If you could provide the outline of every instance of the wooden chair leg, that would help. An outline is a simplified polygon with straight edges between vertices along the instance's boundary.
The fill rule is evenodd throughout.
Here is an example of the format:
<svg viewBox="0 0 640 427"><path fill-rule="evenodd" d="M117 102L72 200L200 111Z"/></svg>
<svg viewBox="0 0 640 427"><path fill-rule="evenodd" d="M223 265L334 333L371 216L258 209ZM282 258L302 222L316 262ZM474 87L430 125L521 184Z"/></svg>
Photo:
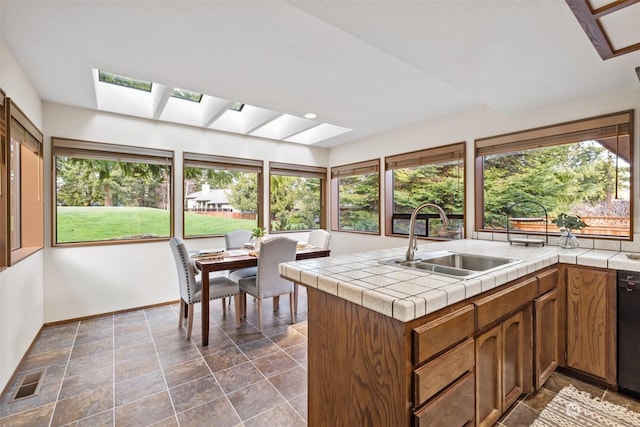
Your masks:
<svg viewBox="0 0 640 427"><path fill-rule="evenodd" d="M279 296L274 296L273 299L273 310L276 311L279 309Z"/></svg>
<svg viewBox="0 0 640 427"><path fill-rule="evenodd" d="M299 286L297 282L294 282L294 303L293 307L294 313L298 314L297 313L298 305L298 298Z"/></svg>
<svg viewBox="0 0 640 427"><path fill-rule="evenodd" d="M226 298L222 298L222 305L223 313L223 317L226 317Z"/></svg>
<svg viewBox="0 0 640 427"><path fill-rule="evenodd" d="M263 331L262 311L262 299L257 299L257 304L258 324L258 328L260 333L264 332Z"/></svg>
<svg viewBox="0 0 640 427"><path fill-rule="evenodd" d="M193 316L194 308L192 304L191 306L187 306L188 310L187 329L187 333L186 337L188 341L191 339L192 330L193 326Z"/></svg>
<svg viewBox="0 0 640 427"><path fill-rule="evenodd" d="M185 313L185 308L186 304L184 300L182 298L180 301L180 310L178 322L178 327L181 328L182 328L183 324L183 321Z"/></svg>
<svg viewBox="0 0 640 427"><path fill-rule="evenodd" d="M290 300L291 319L291 323L294 324L295 322L295 314L296 316L295 309L295 298L294 293L291 293L289 294Z"/></svg>
<svg viewBox="0 0 640 427"><path fill-rule="evenodd" d="M233 298L234 298L235 306L236 328L240 326L241 315L240 310L241 312L241 305L240 294L236 294Z"/></svg>

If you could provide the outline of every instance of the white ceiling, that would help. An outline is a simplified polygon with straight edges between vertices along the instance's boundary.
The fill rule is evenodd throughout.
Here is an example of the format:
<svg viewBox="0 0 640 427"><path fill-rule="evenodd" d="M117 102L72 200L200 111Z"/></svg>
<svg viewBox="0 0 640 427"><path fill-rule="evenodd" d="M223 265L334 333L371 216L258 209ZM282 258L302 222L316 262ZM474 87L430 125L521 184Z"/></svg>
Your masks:
<svg viewBox="0 0 640 427"><path fill-rule="evenodd" d="M92 69L99 69L210 95L300 117L309 112L317 113L317 121L354 130L314 145L328 147L482 105L507 114L519 114L575 98L638 84L635 68L640 66L640 51L602 61L564 0L438 0L320 1L240 0L220 1L0 0L0 36L12 51L43 100L97 110ZM640 40L640 25L619 24L624 30L619 40Z"/></svg>

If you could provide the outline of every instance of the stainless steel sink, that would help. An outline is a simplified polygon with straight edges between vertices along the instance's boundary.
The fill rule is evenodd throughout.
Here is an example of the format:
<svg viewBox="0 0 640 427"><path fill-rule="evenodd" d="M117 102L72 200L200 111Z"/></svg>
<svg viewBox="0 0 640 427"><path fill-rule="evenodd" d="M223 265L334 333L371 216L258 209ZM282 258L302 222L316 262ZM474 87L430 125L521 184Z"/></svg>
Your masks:
<svg viewBox="0 0 640 427"><path fill-rule="evenodd" d="M491 256L446 251L438 252L420 252L416 253L412 261L408 261L403 258L394 258L381 261L382 264L396 265L408 268L423 270L450 276L467 278L494 270L513 264L520 262L520 260Z"/></svg>

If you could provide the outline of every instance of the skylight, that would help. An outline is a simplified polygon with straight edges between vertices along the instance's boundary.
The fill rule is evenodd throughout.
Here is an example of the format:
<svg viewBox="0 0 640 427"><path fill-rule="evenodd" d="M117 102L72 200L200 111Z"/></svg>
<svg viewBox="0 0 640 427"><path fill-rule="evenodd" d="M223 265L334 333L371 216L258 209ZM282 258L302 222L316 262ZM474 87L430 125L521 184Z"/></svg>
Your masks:
<svg viewBox="0 0 640 427"><path fill-rule="evenodd" d="M190 101L198 103L201 101L203 94L184 89L178 88L173 88L171 95L172 97Z"/></svg>
<svg viewBox="0 0 640 427"><path fill-rule="evenodd" d="M245 105L244 103L236 102L228 109L233 110L231 111L241 112Z"/></svg>
<svg viewBox="0 0 640 427"><path fill-rule="evenodd" d="M96 106L98 110L155 120L183 124L227 132L301 144L310 145L351 131L351 129L254 106L176 87L169 87L157 82L149 82L96 69L92 69L93 78L96 95Z"/></svg>
<svg viewBox="0 0 640 427"><path fill-rule="evenodd" d="M151 92L152 82L137 79L101 70L99 70L99 81L114 84L120 86Z"/></svg>

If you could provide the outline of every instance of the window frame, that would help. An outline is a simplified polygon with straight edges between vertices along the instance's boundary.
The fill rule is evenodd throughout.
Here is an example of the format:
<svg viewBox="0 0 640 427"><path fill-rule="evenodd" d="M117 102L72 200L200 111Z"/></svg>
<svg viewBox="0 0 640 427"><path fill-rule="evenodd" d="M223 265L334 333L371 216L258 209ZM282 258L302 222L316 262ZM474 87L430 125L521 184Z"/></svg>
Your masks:
<svg viewBox="0 0 640 427"><path fill-rule="evenodd" d="M380 159L375 159L331 167L330 171L331 181L331 230L335 231L373 235L380 235L382 226L381 219L381 174ZM373 231L353 230L340 228L340 201L339 180L341 178L372 174L375 173L379 176L377 180L378 186L378 231Z"/></svg>
<svg viewBox="0 0 640 427"><path fill-rule="evenodd" d="M315 178L320 179L320 220L319 229L326 229L326 197L327 177L328 169L324 167L285 163L277 162L269 162L269 167L268 222L268 229L270 234L290 233L310 231L314 229L296 230L283 230L273 231L271 228L271 218L272 214L271 207L271 176L276 175Z"/></svg>
<svg viewBox="0 0 640 427"><path fill-rule="evenodd" d="M14 102L11 98L5 97L4 91L2 97L5 111L3 124L4 132L2 140L2 182L0 186L2 197L2 232L5 241L2 251L2 266L12 266L44 248L44 159L43 134ZM27 158L26 161L33 160L37 161L35 179L28 174L33 172L33 167L23 170L24 163L20 160L19 182L20 188L18 192L19 199L19 218L14 222L19 225L20 247L13 249L11 226L11 201L12 193L11 178L12 168L10 164L10 147L14 136L21 139L14 139L18 142L21 152L24 147L36 156L31 159ZM30 185L35 187L35 195L25 187Z"/></svg>
<svg viewBox="0 0 640 427"><path fill-rule="evenodd" d="M185 176L185 168L190 167L216 169L230 169L257 173L257 207L256 211L257 217L257 227L264 227L263 209L264 189L263 179L264 165L264 161L251 159L239 158L207 154L188 152L183 152L182 183L183 192L182 201L182 226L184 239L208 237L217 237L224 236L224 233L200 235L186 235L185 228L185 209L186 195L184 190Z"/></svg>
<svg viewBox="0 0 640 427"><path fill-rule="evenodd" d="M175 152L170 150L142 147L84 140L51 136L51 173L52 177L51 190L51 247L84 247L164 241L174 236L174 221L175 215L174 210ZM81 242L57 242L57 173L56 156L63 156L89 159L99 159L113 161L126 160L131 162L144 163L164 164L170 167L170 172L168 176L170 186L168 194L169 200L169 235L158 237L146 237L138 239L117 239ZM83 153L87 157L82 157Z"/></svg>
<svg viewBox="0 0 640 427"><path fill-rule="evenodd" d="M385 169L384 173L385 191L385 236L396 237L407 237L407 234L393 233L393 219L410 219L411 213L394 213L394 199L393 170L442 163L450 161L462 161L463 185L463 203L462 214L455 214L447 212L448 219L463 219L463 229L466 229L467 181L466 143L464 141L385 157ZM438 213L428 212L419 214L416 220L423 221L427 225L430 219L440 219ZM416 237L434 240L444 240L434 236L416 234Z"/></svg>
<svg viewBox="0 0 640 427"><path fill-rule="evenodd" d="M475 204L475 232L507 233L507 230L484 228L484 155L510 153L529 149L549 147L581 142L587 140L596 140L600 138L611 137L610 130L612 126L623 126L623 131L628 131L629 137L629 222L629 236L623 236L588 234L580 235L585 238L624 241L633 240L634 228L634 154L633 150L634 140L634 109L614 113L524 130L475 140L474 145L475 178L474 182ZM560 235L560 231L551 231L547 233L553 235ZM510 234L520 233L510 229ZM519 234L536 234L531 232Z"/></svg>

